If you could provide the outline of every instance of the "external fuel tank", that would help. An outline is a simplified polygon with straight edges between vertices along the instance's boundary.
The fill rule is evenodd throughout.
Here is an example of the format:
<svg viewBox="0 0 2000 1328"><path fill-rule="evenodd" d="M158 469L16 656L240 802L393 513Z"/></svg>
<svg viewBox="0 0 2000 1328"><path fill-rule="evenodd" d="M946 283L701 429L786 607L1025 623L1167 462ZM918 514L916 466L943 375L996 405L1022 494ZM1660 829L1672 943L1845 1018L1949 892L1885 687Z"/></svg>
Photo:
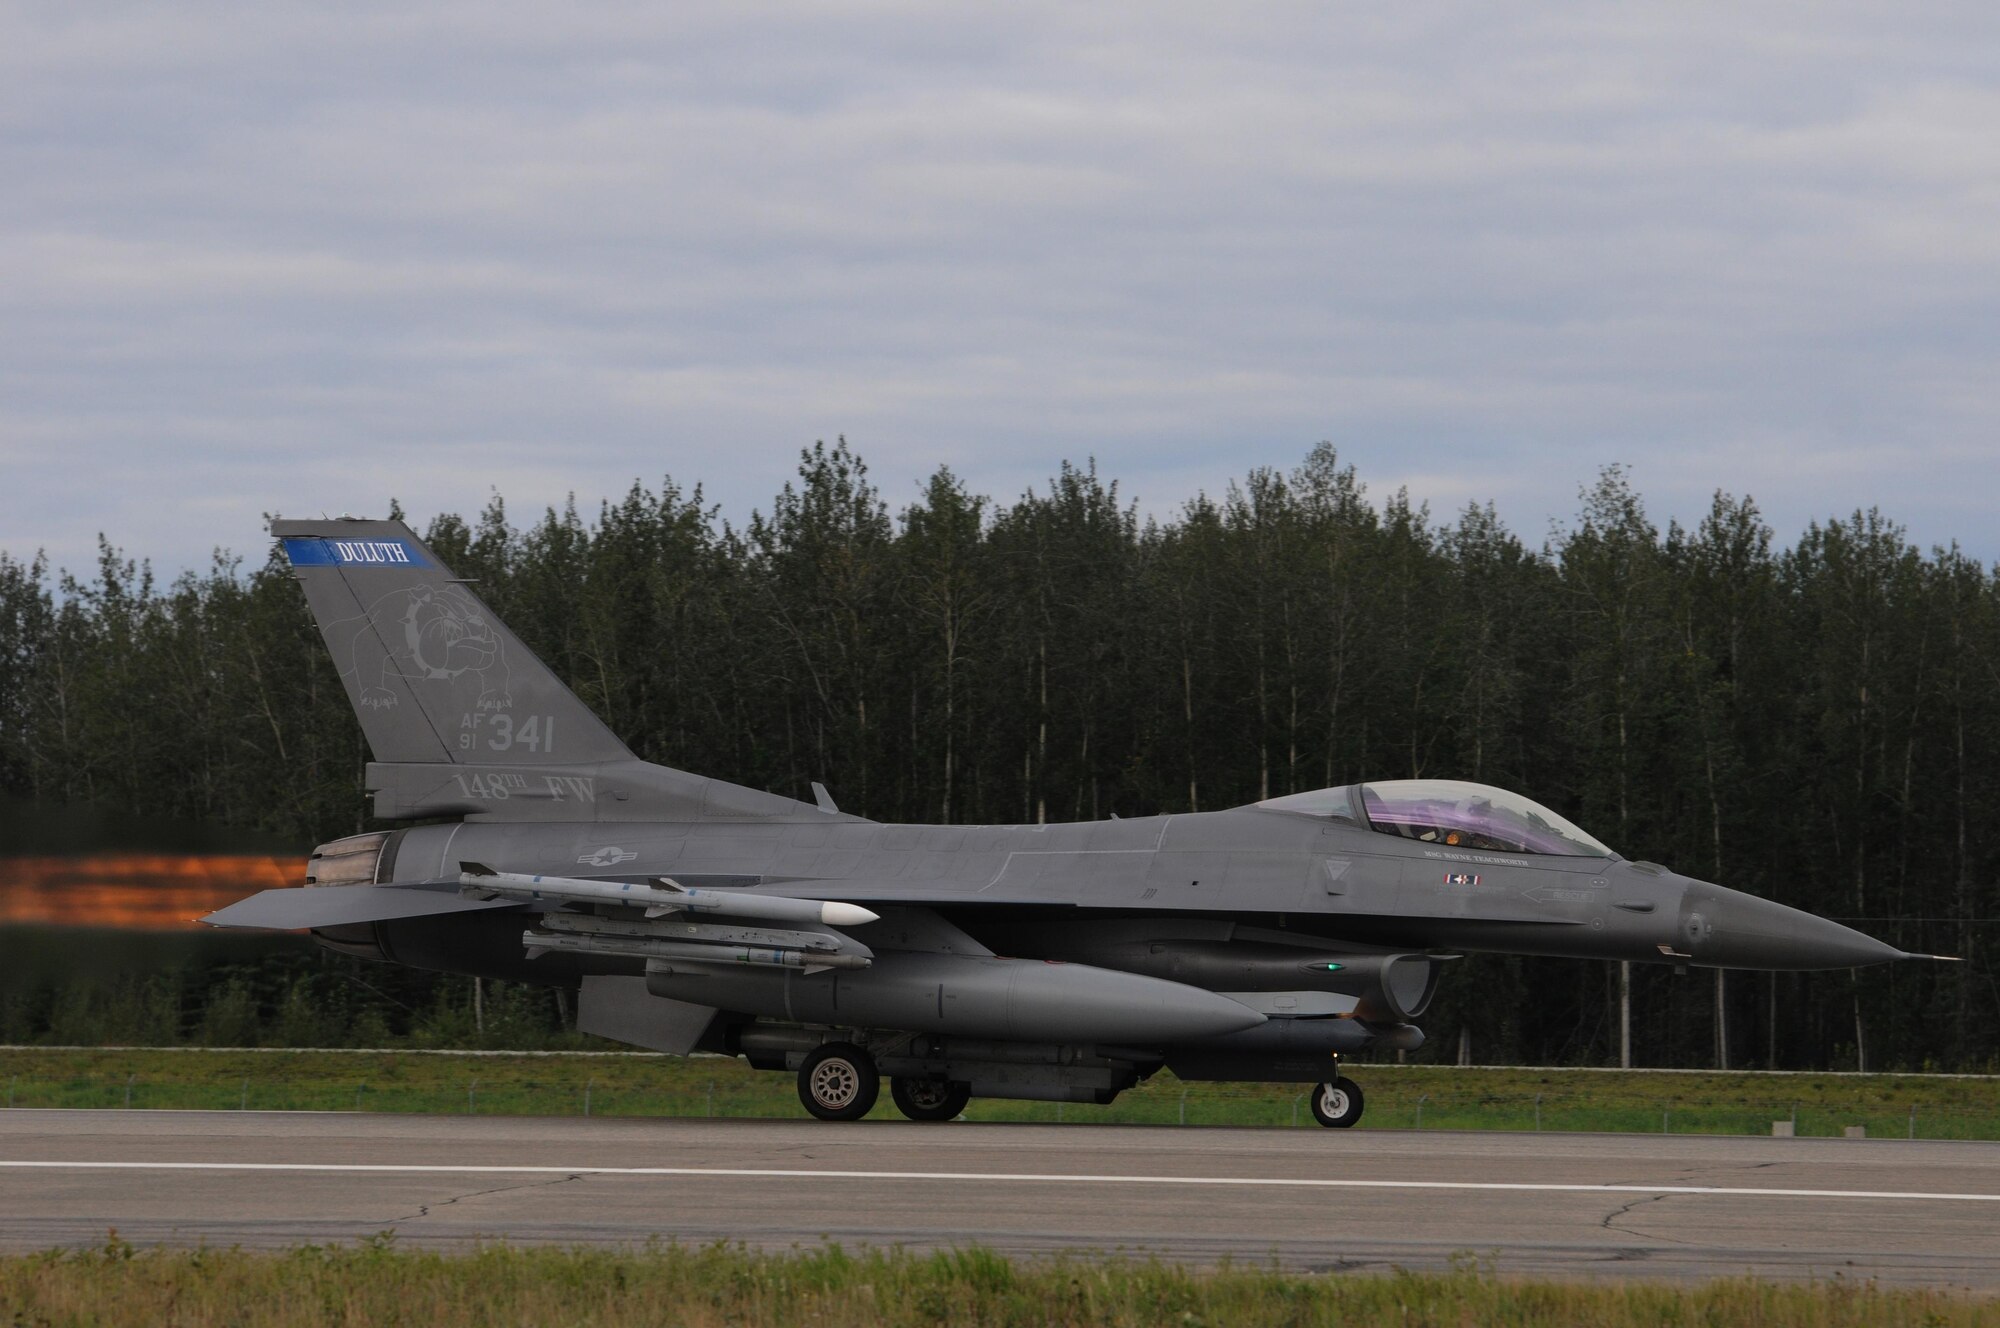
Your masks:
<svg viewBox="0 0 2000 1328"><path fill-rule="evenodd" d="M1262 1025L1266 1017L1233 1000L1184 984L1080 964L936 953L882 952L867 970L804 974L794 971L747 971L673 960L648 963L647 987L654 995L802 1023L1022 1040L1156 1044L1214 1037Z"/></svg>

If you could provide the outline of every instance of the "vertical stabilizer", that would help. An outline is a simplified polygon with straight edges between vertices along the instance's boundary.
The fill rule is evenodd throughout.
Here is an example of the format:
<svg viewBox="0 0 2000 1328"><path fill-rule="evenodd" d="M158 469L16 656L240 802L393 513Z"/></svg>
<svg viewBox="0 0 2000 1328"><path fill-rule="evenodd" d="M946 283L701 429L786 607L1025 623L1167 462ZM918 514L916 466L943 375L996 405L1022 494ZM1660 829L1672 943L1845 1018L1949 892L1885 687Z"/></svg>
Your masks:
<svg viewBox="0 0 2000 1328"><path fill-rule="evenodd" d="M454 576L401 521L338 520L276 520L271 532L282 540L377 762L403 764L571 766L633 759L624 744L498 620L465 580Z"/></svg>

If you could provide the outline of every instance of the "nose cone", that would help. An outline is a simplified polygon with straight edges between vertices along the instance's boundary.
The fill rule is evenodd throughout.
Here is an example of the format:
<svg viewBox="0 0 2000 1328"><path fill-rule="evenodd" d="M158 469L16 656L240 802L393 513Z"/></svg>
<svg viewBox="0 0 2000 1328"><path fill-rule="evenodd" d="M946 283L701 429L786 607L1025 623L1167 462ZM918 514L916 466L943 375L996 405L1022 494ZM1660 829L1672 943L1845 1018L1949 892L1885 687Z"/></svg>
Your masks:
<svg viewBox="0 0 2000 1328"><path fill-rule="evenodd" d="M1700 882L1692 883L1683 896L1680 921L1681 948L1704 966L1774 970L1810 970L1858 967L1909 957L1905 952L1856 930L1806 912L1751 895Z"/></svg>

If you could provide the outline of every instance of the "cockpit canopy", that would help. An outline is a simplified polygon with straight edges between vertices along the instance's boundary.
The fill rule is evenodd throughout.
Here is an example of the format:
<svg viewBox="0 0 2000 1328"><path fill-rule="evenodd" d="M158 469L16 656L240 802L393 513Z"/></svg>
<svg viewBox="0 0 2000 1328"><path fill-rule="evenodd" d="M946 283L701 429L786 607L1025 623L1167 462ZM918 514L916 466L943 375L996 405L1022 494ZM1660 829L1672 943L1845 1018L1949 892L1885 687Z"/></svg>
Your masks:
<svg viewBox="0 0 2000 1328"><path fill-rule="evenodd" d="M1263 808L1354 822L1383 833L1461 850L1566 856L1612 857L1613 851L1558 814L1516 793L1485 785L1446 780L1400 780L1324 789L1267 800L1255 805Z"/></svg>

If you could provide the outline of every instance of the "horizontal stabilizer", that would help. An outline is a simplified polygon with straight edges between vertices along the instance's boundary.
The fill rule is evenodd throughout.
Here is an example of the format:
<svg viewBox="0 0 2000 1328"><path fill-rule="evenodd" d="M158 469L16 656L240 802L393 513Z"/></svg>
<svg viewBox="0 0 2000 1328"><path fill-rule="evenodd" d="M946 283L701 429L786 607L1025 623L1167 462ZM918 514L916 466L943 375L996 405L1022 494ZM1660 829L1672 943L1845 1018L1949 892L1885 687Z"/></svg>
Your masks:
<svg viewBox="0 0 2000 1328"><path fill-rule="evenodd" d="M513 899L473 900L451 892L366 884L362 885L267 889L199 919L212 926L286 930L318 928L403 918L436 915L518 906Z"/></svg>

